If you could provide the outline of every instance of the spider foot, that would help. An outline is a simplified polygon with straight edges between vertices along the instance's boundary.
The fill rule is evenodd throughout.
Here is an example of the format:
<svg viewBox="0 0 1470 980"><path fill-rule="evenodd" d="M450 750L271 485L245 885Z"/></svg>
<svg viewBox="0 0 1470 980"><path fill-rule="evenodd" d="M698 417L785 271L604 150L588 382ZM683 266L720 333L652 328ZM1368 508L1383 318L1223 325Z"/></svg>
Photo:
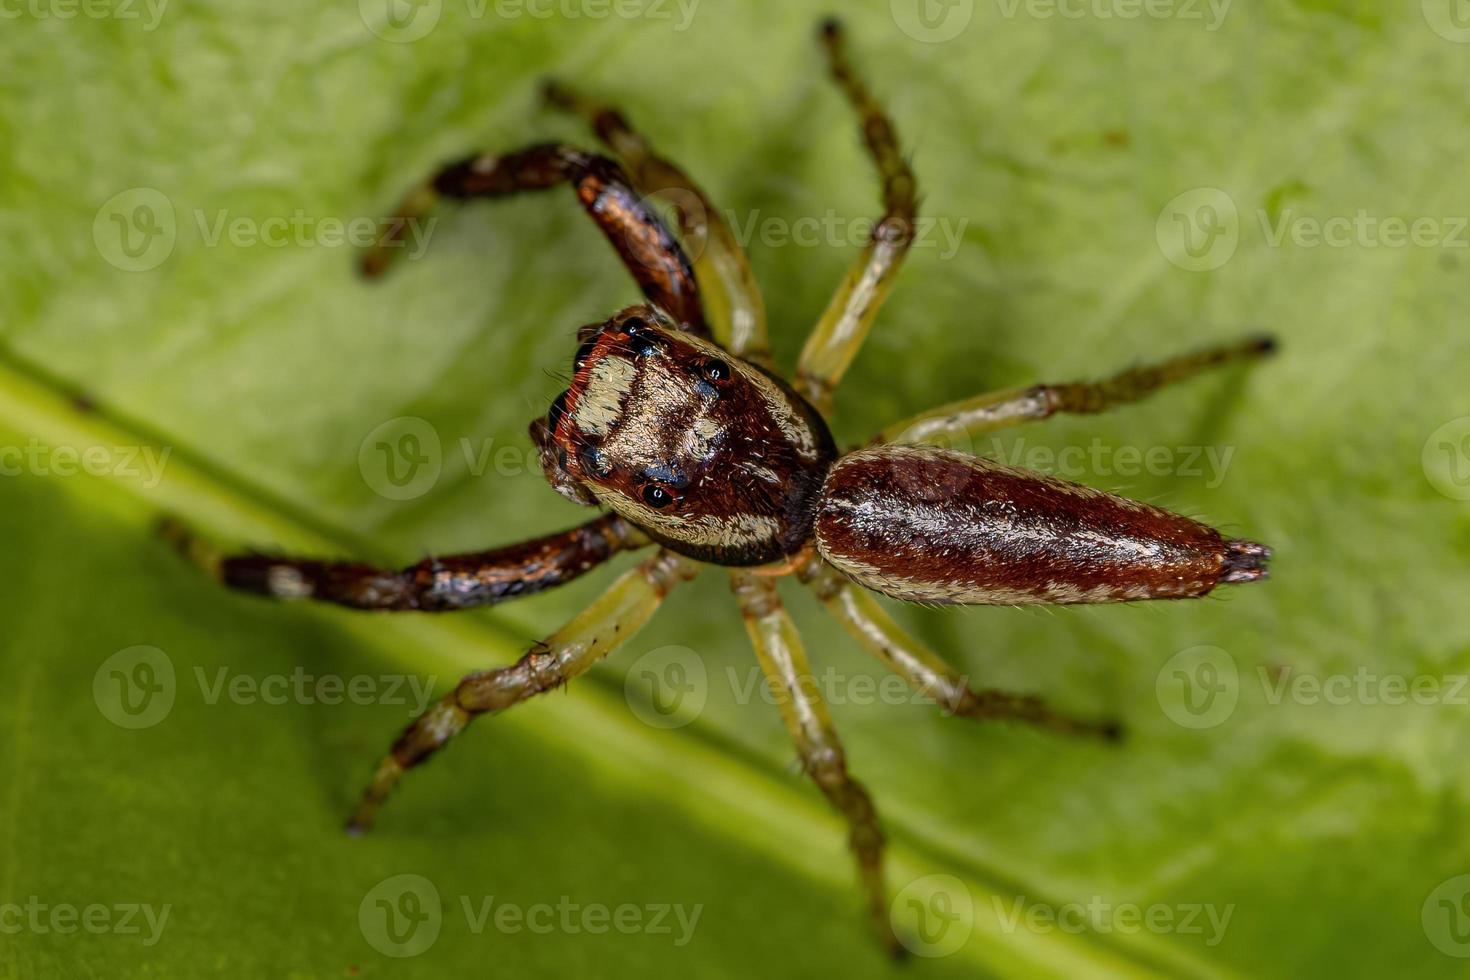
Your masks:
<svg viewBox="0 0 1470 980"><path fill-rule="evenodd" d="M218 578L222 561L222 554L216 546L199 535L189 525L176 515L164 514L155 523L154 532L189 562L213 577Z"/></svg>

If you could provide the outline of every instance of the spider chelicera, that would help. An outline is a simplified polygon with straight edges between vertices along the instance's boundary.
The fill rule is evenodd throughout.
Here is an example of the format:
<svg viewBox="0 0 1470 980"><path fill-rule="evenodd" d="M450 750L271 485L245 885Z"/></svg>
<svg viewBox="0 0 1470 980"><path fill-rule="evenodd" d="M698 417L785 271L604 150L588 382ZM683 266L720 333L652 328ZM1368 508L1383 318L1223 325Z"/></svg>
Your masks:
<svg viewBox="0 0 1470 980"><path fill-rule="evenodd" d="M380 764L348 828L363 831L406 770L425 761L471 721L566 684L628 641L673 590L705 564L725 566L755 653L775 691L804 768L847 822L869 913L887 946L900 950L887 915L882 862L884 839L869 793L852 777L793 623L777 597L776 577L793 574L811 589L856 641L952 715L1028 722L1063 733L1115 736L1117 726L1059 715L1035 698L972 688L937 655L905 633L865 590L923 603L985 604L1088 603L1203 596L1219 585L1264 579L1269 550L1153 506L944 448L949 441L1063 413L1093 413L1136 400L1201 370L1272 351L1269 338L1255 338L1127 371L1097 383L1046 384L959 401L894 424L856 452L839 453L825 421L835 387L862 345L914 236L917 186L887 117L848 63L842 29L830 20L819 31L832 74L861 118L863 138L882 178L885 213L807 342L791 384L774 373L766 338L765 312L746 258L720 214L682 170L656 154L620 113L552 84L545 91L550 105L583 116L617 159L546 143L506 155L478 155L446 168L406 199L393 226L363 262L368 276L381 274L406 223L443 198L499 197L567 184L616 250L649 301L580 331L571 385L530 428L547 479L561 495L605 513L578 528L486 552L428 559L399 572L350 563L260 555L218 558L199 546L188 549L230 587L287 599L314 599L362 609L444 611L492 604L570 582L625 550L655 549L592 604L510 666L472 674L407 729ZM676 196L683 240L704 243L693 263L645 195Z"/></svg>

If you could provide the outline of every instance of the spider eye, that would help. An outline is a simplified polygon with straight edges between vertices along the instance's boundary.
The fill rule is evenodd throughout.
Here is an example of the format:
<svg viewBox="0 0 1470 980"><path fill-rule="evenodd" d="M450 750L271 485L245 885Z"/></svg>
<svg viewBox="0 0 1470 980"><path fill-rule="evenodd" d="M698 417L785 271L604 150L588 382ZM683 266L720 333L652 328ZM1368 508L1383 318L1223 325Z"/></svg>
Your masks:
<svg viewBox="0 0 1470 980"><path fill-rule="evenodd" d="M546 427L554 435L565 412L568 393L563 391L552 404L546 416Z"/></svg>
<svg viewBox="0 0 1470 980"><path fill-rule="evenodd" d="M642 488L641 497L646 504L657 509L663 509L674 502L674 495L665 487L656 483L650 483Z"/></svg>
<svg viewBox="0 0 1470 980"><path fill-rule="evenodd" d="M587 447L582 452L580 458L584 470L594 476L604 479L612 473L612 466L607 454L601 449L597 447Z"/></svg>
<svg viewBox="0 0 1470 980"><path fill-rule="evenodd" d="M642 318L637 316L633 316L624 321L621 325L620 329L626 334L630 336L636 335L643 331L647 328L647 322Z"/></svg>
<svg viewBox="0 0 1470 980"><path fill-rule="evenodd" d="M712 359L704 363L701 370L702 375L706 380L716 383L722 383L729 380L731 373L730 367L724 360Z"/></svg>

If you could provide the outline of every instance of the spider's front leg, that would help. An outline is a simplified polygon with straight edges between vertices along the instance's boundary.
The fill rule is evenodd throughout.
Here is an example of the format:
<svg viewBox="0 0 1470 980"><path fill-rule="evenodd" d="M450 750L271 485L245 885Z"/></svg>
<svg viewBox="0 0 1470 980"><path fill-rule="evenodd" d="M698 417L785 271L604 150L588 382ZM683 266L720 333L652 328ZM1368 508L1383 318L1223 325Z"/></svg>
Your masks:
<svg viewBox="0 0 1470 980"><path fill-rule="evenodd" d="M752 573L734 573L731 582L748 632L762 669L777 698L781 715L795 742L803 767L850 827L849 842L855 856L871 919L884 945L894 957L905 952L894 934L888 913L883 864L884 839L875 808L865 787L849 775L843 750L817 686L794 623L780 602L773 578Z"/></svg>
<svg viewBox="0 0 1470 980"><path fill-rule="evenodd" d="M716 342L731 352L767 367L771 366L765 305L747 258L729 224L702 189L681 168L655 152L643 135L634 129L624 114L612 106L604 105L555 82L547 82L543 95L550 106L579 116L591 126L601 142L619 158L640 193L663 196L673 202L686 248L690 252L703 303Z"/></svg>
<svg viewBox="0 0 1470 980"><path fill-rule="evenodd" d="M810 587L829 612L858 643L906 681L914 689L932 699L947 714L979 720L993 719L1024 722L1063 735L1087 736L1115 740L1121 736L1121 728L1116 722L1083 720L1051 710L1040 698L993 689L976 690L936 653L903 630L868 593L850 583L825 562L815 559L798 572L802 581Z"/></svg>
<svg viewBox="0 0 1470 980"><path fill-rule="evenodd" d="M409 725L382 761L347 827L350 833L359 833L371 826L374 816L406 770L427 760L479 714L497 713L541 693L563 686L625 643L649 620L673 586L693 578L698 567L673 554L662 550L619 578L601 597L510 666L466 676L449 695Z"/></svg>
<svg viewBox="0 0 1470 980"><path fill-rule="evenodd" d="M694 272L682 248L655 211L638 195L620 166L611 159L559 144L539 144L513 153L477 155L446 167L406 197L378 243L362 259L363 272L372 278L381 274L394 256L411 221L427 213L442 196L455 199L497 198L569 184L581 204L610 242L646 297L688 330L703 336L709 335Z"/></svg>
<svg viewBox="0 0 1470 980"><path fill-rule="evenodd" d="M259 554L224 556L176 520L165 520L159 530L182 553L230 588L281 599L309 599L360 609L392 611L449 611L487 605L534 594L570 582L622 552L648 546L649 539L617 515L605 515L576 528L489 551L427 559L401 570L390 570L359 563Z"/></svg>
<svg viewBox="0 0 1470 980"><path fill-rule="evenodd" d="M914 238L918 204L916 180L900 149L892 123L851 66L847 58L845 35L838 21L828 20L822 25L821 35L832 75L859 114L865 143L882 179L885 210L858 259L853 264L800 354L795 387L824 414L830 413L833 390L857 354L891 288Z"/></svg>

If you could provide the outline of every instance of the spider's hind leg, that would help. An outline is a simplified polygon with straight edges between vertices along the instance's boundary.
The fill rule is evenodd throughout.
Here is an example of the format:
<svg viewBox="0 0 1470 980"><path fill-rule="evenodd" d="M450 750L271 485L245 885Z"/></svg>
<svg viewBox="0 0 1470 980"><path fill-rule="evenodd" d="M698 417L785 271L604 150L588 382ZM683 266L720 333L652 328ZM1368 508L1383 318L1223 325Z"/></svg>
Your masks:
<svg viewBox="0 0 1470 980"><path fill-rule="evenodd" d="M1276 341L1268 336L1253 336L1232 344L1212 347L1153 364L1128 369L1101 381L1045 384L985 394L932 409L885 428L875 442L948 445L958 436L975 436L1031 421L1040 421L1060 413L1093 414L1142 400L1164 387L1190 379L1200 373L1241 361L1255 360L1275 353Z"/></svg>
<svg viewBox="0 0 1470 980"><path fill-rule="evenodd" d="M779 600L773 578L749 573L732 574L732 586L760 665L777 699L781 715L794 740L804 769L836 810L846 819L850 830L849 842L855 856L872 923L891 955L902 956L904 951L892 929L885 888L883 862L884 838L873 802L864 786L849 775L845 755L825 705L820 697L796 627Z"/></svg>
<svg viewBox="0 0 1470 980"><path fill-rule="evenodd" d="M582 205L612 245L646 297L690 331L702 335L708 334L695 274L681 246L653 209L641 198L620 166L613 160L564 145L546 143L503 155L480 154L447 166L406 197L385 232L362 259L363 273L373 278L383 273L397 252L412 221L426 214L441 199L497 198L570 184Z"/></svg>
<svg viewBox="0 0 1470 980"><path fill-rule="evenodd" d="M1051 710L1040 698L992 689L975 690L937 654L906 632L865 591L849 583L825 562L813 561L799 575L843 627L866 651L874 655L916 690L934 701L946 714L975 719L991 719L1024 722L1059 734L1119 740L1123 731L1117 722L1080 719Z"/></svg>

